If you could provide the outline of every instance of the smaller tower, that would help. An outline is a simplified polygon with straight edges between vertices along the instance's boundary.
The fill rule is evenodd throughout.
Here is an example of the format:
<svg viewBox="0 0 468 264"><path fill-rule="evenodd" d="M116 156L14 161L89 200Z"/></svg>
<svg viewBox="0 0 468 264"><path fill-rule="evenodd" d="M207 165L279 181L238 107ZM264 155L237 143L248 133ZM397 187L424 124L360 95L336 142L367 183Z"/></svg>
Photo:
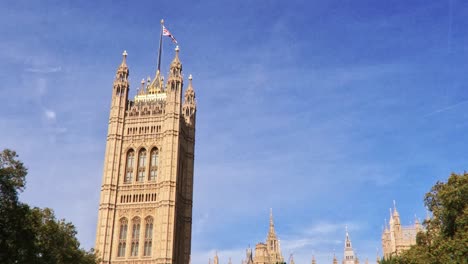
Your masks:
<svg viewBox="0 0 468 264"><path fill-rule="evenodd" d="M195 125L196 105L196 101L195 92L193 88L192 81L192 75L190 74L188 78L189 80L189 85L184 95L184 101L182 109L182 112L184 116L186 122L190 127L194 127Z"/></svg>
<svg viewBox="0 0 468 264"><path fill-rule="evenodd" d="M217 254L217 250L215 253L213 264L219 264L219 259Z"/></svg>
<svg viewBox="0 0 468 264"><path fill-rule="evenodd" d="M344 256L342 263L345 264L356 264L356 260L357 260L355 256L354 250L353 250L347 226L346 227L346 235L345 239Z"/></svg>
<svg viewBox="0 0 468 264"><path fill-rule="evenodd" d="M284 259L281 253L280 245L279 240L276 234L274 226L273 216L272 209L270 209L270 215L269 230L266 241L267 249L270 259L271 263L280 263L284 262Z"/></svg>
<svg viewBox="0 0 468 264"><path fill-rule="evenodd" d="M316 261L314 256L313 254L311 264L316 264Z"/></svg>
<svg viewBox="0 0 468 264"><path fill-rule="evenodd" d="M338 264L338 261L336 257L336 255L334 252L333 259L333 264Z"/></svg>

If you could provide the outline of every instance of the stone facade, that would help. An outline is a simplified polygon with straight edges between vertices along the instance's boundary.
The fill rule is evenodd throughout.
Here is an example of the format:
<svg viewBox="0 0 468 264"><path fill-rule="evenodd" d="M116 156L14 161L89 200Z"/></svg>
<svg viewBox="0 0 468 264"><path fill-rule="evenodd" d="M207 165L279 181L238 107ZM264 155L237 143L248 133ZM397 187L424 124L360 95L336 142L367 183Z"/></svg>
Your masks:
<svg viewBox="0 0 468 264"><path fill-rule="evenodd" d="M386 223L382 234L382 246L384 258L388 258L394 255L398 255L403 251L409 249L411 246L416 244L416 236L418 232L423 231L422 226L417 218L415 220L415 224L410 226L402 226L400 221L400 217L394 202L394 210L390 209L390 218L388 226Z"/></svg>
<svg viewBox="0 0 468 264"><path fill-rule="evenodd" d="M354 250L353 250L349 234L347 229L346 227L346 232L345 243L343 261L342 259L342 264L359 264L359 260L358 259L355 255ZM335 256L334 259L336 259Z"/></svg>
<svg viewBox="0 0 468 264"><path fill-rule="evenodd" d="M95 246L102 263L129 263L136 264L167 263L188 264L191 252L192 207L196 108L195 94L190 75L188 88L182 93L183 85L182 65L179 59L179 50L177 47L175 56L170 65L170 70L166 84L158 69L154 80L143 80L134 100L129 100L129 69L126 61L128 53L124 52L122 62L118 68L113 86L101 192Z"/></svg>

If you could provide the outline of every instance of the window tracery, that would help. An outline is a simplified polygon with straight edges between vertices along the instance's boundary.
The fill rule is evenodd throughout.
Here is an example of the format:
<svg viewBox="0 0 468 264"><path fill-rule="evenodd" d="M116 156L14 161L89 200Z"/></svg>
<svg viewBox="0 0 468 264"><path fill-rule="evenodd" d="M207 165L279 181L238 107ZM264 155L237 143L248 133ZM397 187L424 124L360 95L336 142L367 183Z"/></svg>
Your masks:
<svg viewBox="0 0 468 264"><path fill-rule="evenodd" d="M146 162L146 151L145 149L141 149L139 153L138 171L137 181L139 182L143 182L145 174Z"/></svg>
<svg viewBox="0 0 468 264"><path fill-rule="evenodd" d="M129 150L127 154L126 170L125 175L124 182L129 183L131 182L133 177L134 159L134 152L133 150Z"/></svg>
<svg viewBox="0 0 468 264"><path fill-rule="evenodd" d="M140 218L136 217L138 218L134 218L132 222L132 231L131 250L131 256L138 256L139 243L140 229Z"/></svg>
<svg viewBox="0 0 468 264"><path fill-rule="evenodd" d="M145 220L145 233L144 252L144 256L151 256L152 246L153 228L153 218L151 217L147 217Z"/></svg>
<svg viewBox="0 0 468 264"><path fill-rule="evenodd" d="M126 244L127 230L128 226L128 222L126 218L122 218L120 221L119 241L118 244L118 253L117 251L118 257L124 257L125 255Z"/></svg>

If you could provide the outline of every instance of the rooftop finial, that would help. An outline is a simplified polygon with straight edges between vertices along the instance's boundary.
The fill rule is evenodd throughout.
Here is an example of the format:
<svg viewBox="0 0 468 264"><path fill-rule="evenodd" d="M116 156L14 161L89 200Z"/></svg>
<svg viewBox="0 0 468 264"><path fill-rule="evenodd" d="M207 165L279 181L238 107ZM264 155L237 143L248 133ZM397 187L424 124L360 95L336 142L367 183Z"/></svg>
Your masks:
<svg viewBox="0 0 468 264"><path fill-rule="evenodd" d="M175 49L176 52L179 52L180 49L178 45L177 45Z"/></svg>
<svg viewBox="0 0 468 264"><path fill-rule="evenodd" d="M126 64L126 59L128 54L126 50L124 50L122 54L123 55L123 59L122 64Z"/></svg>
<svg viewBox="0 0 468 264"><path fill-rule="evenodd" d="M160 19L162 20L160 22L162 26L164 23L164 19Z"/></svg>
<svg viewBox="0 0 468 264"><path fill-rule="evenodd" d="M191 75L190 73L188 78L191 82L192 81L192 77L193 79L192 74Z"/></svg>

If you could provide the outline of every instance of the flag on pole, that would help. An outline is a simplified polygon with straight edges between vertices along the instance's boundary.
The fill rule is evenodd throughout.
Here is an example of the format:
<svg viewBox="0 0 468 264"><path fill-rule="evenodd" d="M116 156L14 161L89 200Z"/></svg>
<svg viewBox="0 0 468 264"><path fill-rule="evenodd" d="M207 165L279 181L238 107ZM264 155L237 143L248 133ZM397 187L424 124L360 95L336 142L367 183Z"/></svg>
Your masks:
<svg viewBox="0 0 468 264"><path fill-rule="evenodd" d="M161 27L163 27L163 31L162 35L165 36L166 36L170 37L173 43L177 44L177 40L174 37L164 25Z"/></svg>

